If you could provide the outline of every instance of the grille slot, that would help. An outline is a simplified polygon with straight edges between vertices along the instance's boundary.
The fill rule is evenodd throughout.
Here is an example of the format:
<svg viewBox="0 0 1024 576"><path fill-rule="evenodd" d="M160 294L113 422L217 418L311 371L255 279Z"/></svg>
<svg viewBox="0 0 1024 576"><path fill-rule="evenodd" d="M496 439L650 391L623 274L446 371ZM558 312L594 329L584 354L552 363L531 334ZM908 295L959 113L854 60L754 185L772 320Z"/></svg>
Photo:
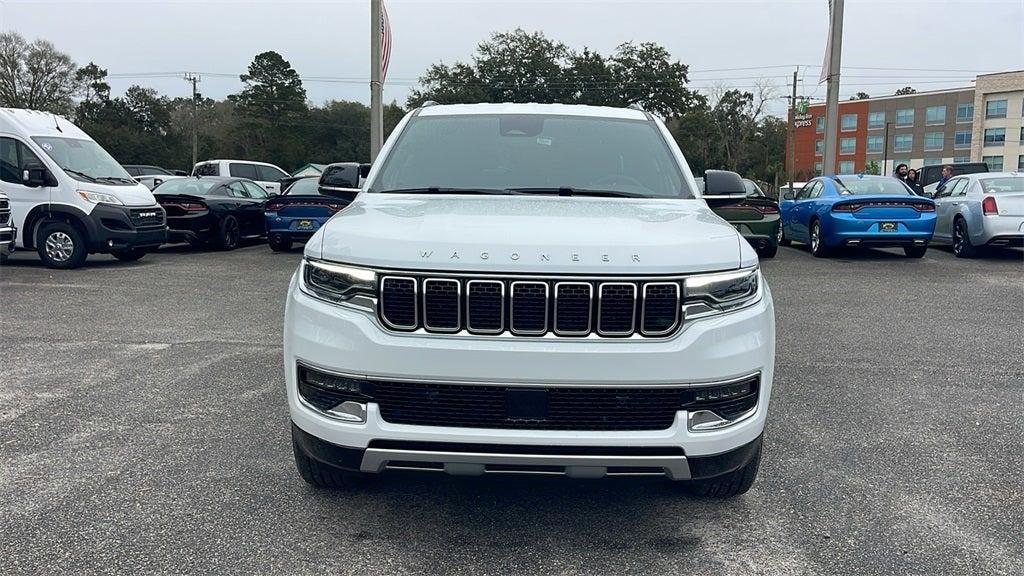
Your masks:
<svg viewBox="0 0 1024 576"><path fill-rule="evenodd" d="M636 294L636 286L631 283L609 283L601 283L598 306L598 331L601 335L612 336L623 336L630 335L634 330Z"/></svg>
<svg viewBox="0 0 1024 576"><path fill-rule="evenodd" d="M543 282L521 281L511 283L511 331L516 334L525 335L543 335L547 330L547 312L548 284Z"/></svg>
<svg viewBox="0 0 1024 576"><path fill-rule="evenodd" d="M425 328L430 331L447 332L454 332L459 330L460 324L460 298L461 286L458 280L431 278L423 281L423 323Z"/></svg>
<svg viewBox="0 0 1024 576"><path fill-rule="evenodd" d="M392 328L409 330L417 328L416 292L417 294L416 280L408 277L384 277L381 281L380 314L383 321Z"/></svg>
<svg viewBox="0 0 1024 576"><path fill-rule="evenodd" d="M467 328L473 332L485 334L498 334L504 330L504 316L505 284L499 281L472 280L467 283Z"/></svg>
<svg viewBox="0 0 1024 576"><path fill-rule="evenodd" d="M385 326L394 330L410 331L421 330L434 333L468 333L478 335L511 335L523 337L536 337L552 334L563 337L626 337L630 336L661 337L671 335L682 323L682 290L679 280L627 279L601 282L597 280L567 277L538 278L496 277L479 278L433 277L418 272L405 276L381 276L377 314Z"/></svg>
<svg viewBox="0 0 1024 576"><path fill-rule="evenodd" d="M590 332L591 316L591 304L593 287L590 283L576 282L560 282L555 285L555 297L554 330L556 334L570 336L586 335Z"/></svg>
<svg viewBox="0 0 1024 576"><path fill-rule="evenodd" d="M674 329L678 319L680 309L679 302L680 289L677 283L649 283L644 286L641 326L642 334L653 336L666 334Z"/></svg>

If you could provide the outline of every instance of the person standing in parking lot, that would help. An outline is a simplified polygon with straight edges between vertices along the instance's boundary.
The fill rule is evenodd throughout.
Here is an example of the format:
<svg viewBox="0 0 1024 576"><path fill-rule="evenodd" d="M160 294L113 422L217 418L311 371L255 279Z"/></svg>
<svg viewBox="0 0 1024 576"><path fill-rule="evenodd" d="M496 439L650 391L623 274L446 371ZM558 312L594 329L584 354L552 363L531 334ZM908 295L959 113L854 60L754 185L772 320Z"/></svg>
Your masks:
<svg viewBox="0 0 1024 576"><path fill-rule="evenodd" d="M950 165L946 165L942 167L941 177L937 185L937 189L942 189L945 185L948 180L953 176L953 167Z"/></svg>
<svg viewBox="0 0 1024 576"><path fill-rule="evenodd" d="M906 181L907 176L908 172L908 167L906 163L901 163L897 165L893 175L895 177L902 181Z"/></svg>
<svg viewBox="0 0 1024 576"><path fill-rule="evenodd" d="M916 194L923 197L925 193L923 187L919 182L917 176L917 171L913 169L909 169L907 172L905 182L911 189Z"/></svg>

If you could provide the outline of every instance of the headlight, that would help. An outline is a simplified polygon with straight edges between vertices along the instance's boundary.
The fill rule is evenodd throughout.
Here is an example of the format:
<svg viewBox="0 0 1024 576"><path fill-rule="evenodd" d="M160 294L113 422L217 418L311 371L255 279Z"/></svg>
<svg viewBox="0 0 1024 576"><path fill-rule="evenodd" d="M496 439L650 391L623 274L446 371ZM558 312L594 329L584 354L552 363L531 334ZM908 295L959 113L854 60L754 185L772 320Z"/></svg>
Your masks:
<svg viewBox="0 0 1024 576"><path fill-rule="evenodd" d="M377 278L375 271L355 267L313 260L304 259L302 265L302 273L303 285L307 292L318 298L334 302L346 302L357 296L376 297Z"/></svg>
<svg viewBox="0 0 1024 576"><path fill-rule="evenodd" d="M755 302L761 297L759 268L755 267L737 271L693 276L685 279L684 286L684 299L686 305L696 305L692 313L686 315L690 318L711 313L735 309Z"/></svg>
<svg viewBox="0 0 1024 576"><path fill-rule="evenodd" d="M99 192L85 191L79 190L78 193L84 200L96 204L100 203L118 205L124 205L118 198L113 195Z"/></svg>

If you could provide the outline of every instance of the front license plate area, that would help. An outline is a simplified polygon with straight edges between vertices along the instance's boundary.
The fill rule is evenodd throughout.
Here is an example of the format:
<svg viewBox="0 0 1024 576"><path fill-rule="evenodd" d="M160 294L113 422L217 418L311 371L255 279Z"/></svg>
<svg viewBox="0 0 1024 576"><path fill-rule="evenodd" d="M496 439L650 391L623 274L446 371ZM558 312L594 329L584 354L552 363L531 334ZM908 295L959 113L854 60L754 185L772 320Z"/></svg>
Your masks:
<svg viewBox="0 0 1024 576"><path fill-rule="evenodd" d="M899 227L897 222L885 221L887 222L880 222L878 226L879 232L886 233L894 233L899 231Z"/></svg>
<svg viewBox="0 0 1024 576"><path fill-rule="evenodd" d="M506 391L506 416L511 419L546 419L548 412L548 390L536 389L511 389Z"/></svg>

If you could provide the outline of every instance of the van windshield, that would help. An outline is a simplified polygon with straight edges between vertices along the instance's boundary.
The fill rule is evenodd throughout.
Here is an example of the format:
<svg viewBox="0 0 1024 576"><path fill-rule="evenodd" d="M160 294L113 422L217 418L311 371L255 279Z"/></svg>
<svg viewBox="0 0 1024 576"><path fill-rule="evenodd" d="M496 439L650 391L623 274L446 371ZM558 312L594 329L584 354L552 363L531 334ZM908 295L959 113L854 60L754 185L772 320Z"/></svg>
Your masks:
<svg viewBox="0 0 1024 576"><path fill-rule="evenodd" d="M118 185L136 185L137 183L114 158L109 155L100 145L93 141L58 137L34 137L32 138L57 165L72 178L79 181Z"/></svg>
<svg viewBox="0 0 1024 576"><path fill-rule="evenodd" d="M654 122L641 120L535 114L480 114L474 115L422 116L411 119L386 158L369 191L375 192L415 191L419 193L473 191L540 193L551 191L601 192L605 195L654 198L693 198L671 149Z"/></svg>

